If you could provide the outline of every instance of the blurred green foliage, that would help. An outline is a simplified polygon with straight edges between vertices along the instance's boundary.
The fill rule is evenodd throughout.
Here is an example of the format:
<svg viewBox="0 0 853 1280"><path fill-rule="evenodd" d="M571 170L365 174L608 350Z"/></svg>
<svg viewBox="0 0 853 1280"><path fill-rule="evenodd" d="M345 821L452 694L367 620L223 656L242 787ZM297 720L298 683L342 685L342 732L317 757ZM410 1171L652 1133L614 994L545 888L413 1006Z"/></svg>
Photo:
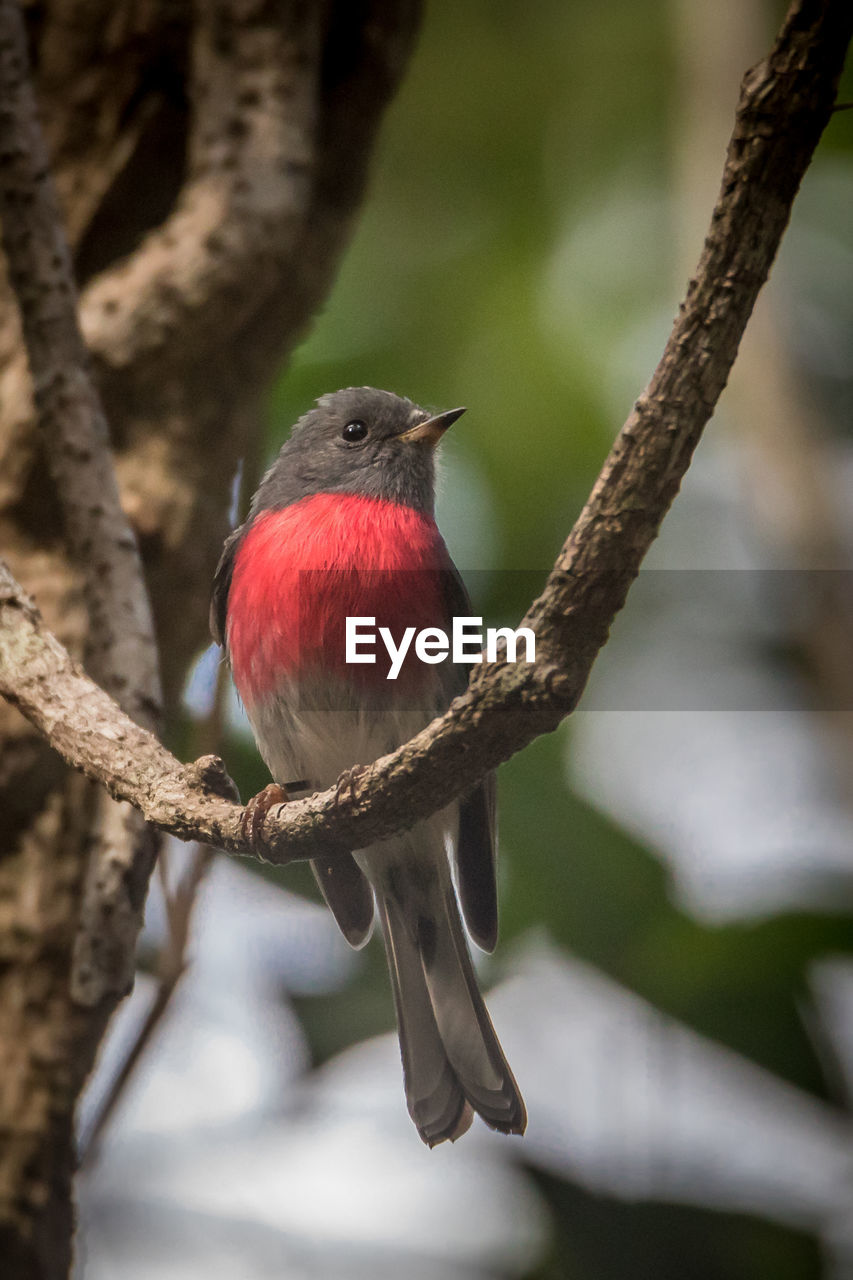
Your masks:
<svg viewBox="0 0 853 1280"><path fill-rule="evenodd" d="M792 1280L820 1274L820 1248L803 1233L746 1216L662 1203L628 1203L597 1196L543 1173L534 1172L535 1183L551 1208L555 1231L549 1255L529 1280L687 1280L722 1280L725 1276Z"/></svg>

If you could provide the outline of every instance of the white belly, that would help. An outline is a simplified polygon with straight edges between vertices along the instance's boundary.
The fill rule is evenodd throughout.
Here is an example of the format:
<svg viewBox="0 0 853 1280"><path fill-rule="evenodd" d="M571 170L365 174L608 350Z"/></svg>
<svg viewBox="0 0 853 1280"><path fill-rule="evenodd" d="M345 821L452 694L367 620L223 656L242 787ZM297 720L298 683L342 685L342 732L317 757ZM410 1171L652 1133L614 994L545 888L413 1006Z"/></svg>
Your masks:
<svg viewBox="0 0 853 1280"><path fill-rule="evenodd" d="M274 694L260 700L247 712L263 757L274 779L283 785L301 778L308 784L302 791L322 790L332 785L342 773L356 765L367 765L411 739L446 708L447 695L437 680L426 695L403 698L368 697L343 682L326 679L315 687L287 682Z"/></svg>
<svg viewBox="0 0 853 1280"><path fill-rule="evenodd" d="M438 679L417 705L414 697L369 698L345 684L325 680L315 689L289 683L247 710L259 748L274 779L284 786L299 780L307 785L289 789L292 799L331 787L344 772L359 764L365 766L411 739L446 707L447 696ZM459 809L455 802L409 832L369 849L369 867L364 852L356 858L372 879L387 856L399 855L400 843L412 845L410 856L417 856L416 850L454 843Z"/></svg>

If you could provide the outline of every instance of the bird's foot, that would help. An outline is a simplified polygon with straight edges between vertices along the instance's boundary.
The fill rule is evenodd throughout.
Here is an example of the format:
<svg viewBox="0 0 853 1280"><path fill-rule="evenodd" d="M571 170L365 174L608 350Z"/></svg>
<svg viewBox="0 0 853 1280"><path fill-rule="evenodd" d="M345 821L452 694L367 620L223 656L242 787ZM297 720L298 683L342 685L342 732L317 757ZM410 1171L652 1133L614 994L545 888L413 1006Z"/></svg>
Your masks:
<svg viewBox="0 0 853 1280"><path fill-rule="evenodd" d="M352 800L355 786L359 779L367 770L368 766L360 765L355 765L343 772L338 779L336 785L336 803L340 804Z"/></svg>
<svg viewBox="0 0 853 1280"><path fill-rule="evenodd" d="M270 783L259 793L250 799L245 808L241 823L241 834L255 849L262 850L268 848L263 830L265 819L271 808L288 803L289 799L287 791L277 783Z"/></svg>

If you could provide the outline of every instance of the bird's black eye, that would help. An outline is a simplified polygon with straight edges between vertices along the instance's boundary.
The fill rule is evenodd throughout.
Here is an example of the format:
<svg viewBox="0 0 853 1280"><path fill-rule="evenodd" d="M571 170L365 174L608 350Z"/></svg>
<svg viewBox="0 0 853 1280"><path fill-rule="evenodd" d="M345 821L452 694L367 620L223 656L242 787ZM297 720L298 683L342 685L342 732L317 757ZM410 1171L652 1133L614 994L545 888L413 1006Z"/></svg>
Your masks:
<svg viewBox="0 0 853 1280"><path fill-rule="evenodd" d="M367 424L360 420L352 420L344 428L342 434L343 439L351 443L359 442L367 436L368 432Z"/></svg>

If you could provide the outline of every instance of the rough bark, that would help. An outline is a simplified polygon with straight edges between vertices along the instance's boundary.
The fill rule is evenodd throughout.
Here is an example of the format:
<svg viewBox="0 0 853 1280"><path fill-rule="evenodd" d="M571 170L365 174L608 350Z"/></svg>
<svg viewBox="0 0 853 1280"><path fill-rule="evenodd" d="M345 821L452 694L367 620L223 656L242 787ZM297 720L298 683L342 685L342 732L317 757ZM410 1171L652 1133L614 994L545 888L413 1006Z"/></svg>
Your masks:
<svg viewBox="0 0 853 1280"><path fill-rule="evenodd" d="M123 504L139 538L160 647L167 716L173 710L186 666L205 638L208 585L227 523L230 479L257 425L257 398L312 316L331 279L361 196L375 130L404 68L419 14L417 0L367 0L304 5L288 0L51 0L45 5L25 4L40 113L81 290L80 321L110 427ZM152 849L133 848L133 818L65 768L27 722L5 703L0 709L0 1159L0 1254L8 1275L51 1278L66 1274L71 1244L72 1108L109 1014L125 988ZM91 657L106 638L70 548L75 536L36 427L32 391L16 311L0 281L0 545L54 629L76 658ZM128 631L111 615L118 636Z"/></svg>
<svg viewBox="0 0 853 1280"><path fill-rule="evenodd" d="M88 372L88 356L77 319L74 276L32 85L22 16L15 0L1 0L0 9L0 208L2 212L2 240L12 285L20 313L41 439L61 509L67 547L81 578L88 621L86 668L134 719L156 729L161 715L157 652L136 542L122 509L110 449L108 427L96 388Z"/></svg>

